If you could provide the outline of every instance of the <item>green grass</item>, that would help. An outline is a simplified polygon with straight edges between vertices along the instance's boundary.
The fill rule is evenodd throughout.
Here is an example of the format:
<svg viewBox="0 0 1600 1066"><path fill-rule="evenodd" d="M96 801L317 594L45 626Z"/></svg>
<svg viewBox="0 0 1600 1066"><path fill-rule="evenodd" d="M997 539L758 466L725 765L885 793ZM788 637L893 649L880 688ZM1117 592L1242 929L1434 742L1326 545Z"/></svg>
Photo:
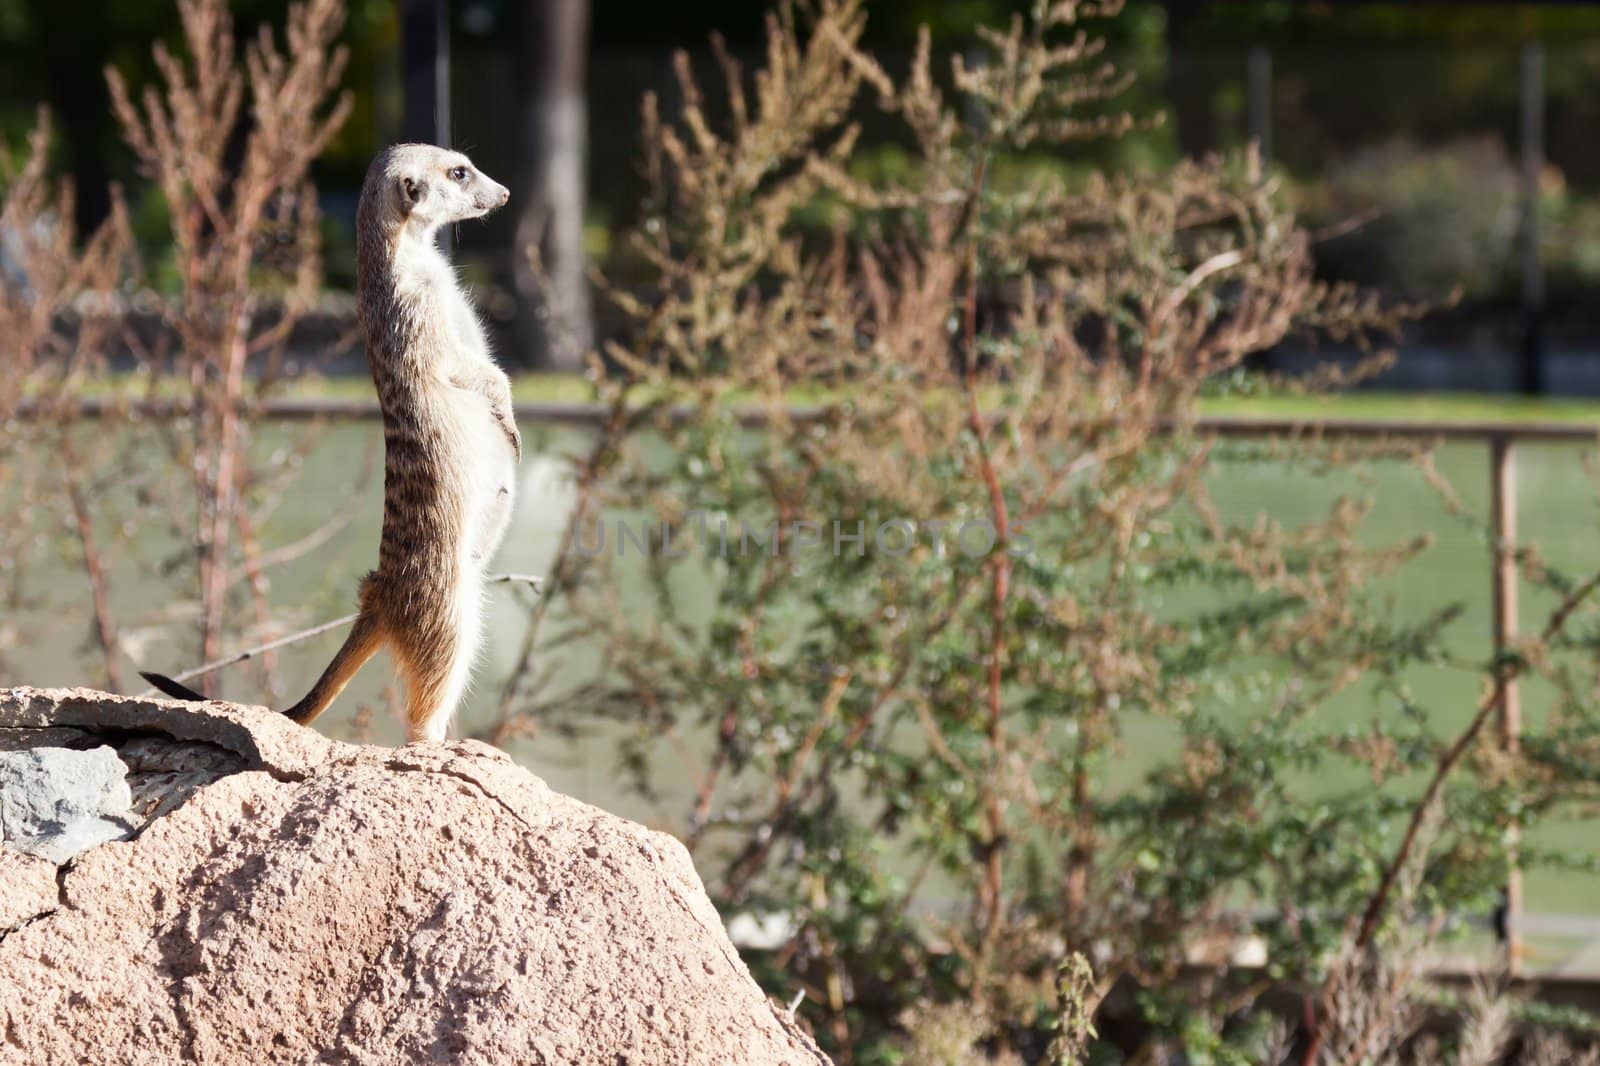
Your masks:
<svg viewBox="0 0 1600 1066"><path fill-rule="evenodd" d="M1201 413L1214 416L1307 419L1329 418L1406 421L1555 423L1594 424L1600 429L1600 399L1545 398L1472 394L1428 394L1362 392L1328 396L1281 396L1208 399L1201 402ZM587 402L593 399L590 384L579 375L525 374L514 378L514 394L520 402ZM322 384L308 384L315 389L331 389L326 395L344 395L347 388L355 395L365 395L369 388L363 379L321 379ZM817 402L818 395L812 390L797 390L795 403Z"/></svg>
<svg viewBox="0 0 1600 1066"><path fill-rule="evenodd" d="M593 388L581 374L524 373L513 377L513 394L517 401L527 403L586 403L594 400ZM301 378L287 385L280 394L285 397L299 399L363 400L373 398L373 385L365 375L318 376Z"/></svg>

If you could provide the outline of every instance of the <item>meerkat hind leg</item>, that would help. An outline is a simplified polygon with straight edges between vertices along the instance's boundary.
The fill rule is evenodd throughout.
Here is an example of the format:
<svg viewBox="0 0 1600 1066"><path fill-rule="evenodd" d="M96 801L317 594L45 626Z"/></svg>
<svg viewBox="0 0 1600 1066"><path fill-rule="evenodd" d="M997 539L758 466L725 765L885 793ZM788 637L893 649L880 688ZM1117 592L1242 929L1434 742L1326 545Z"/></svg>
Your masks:
<svg viewBox="0 0 1600 1066"><path fill-rule="evenodd" d="M463 604L461 623L446 637L423 648L401 648L398 655L407 690L408 741L413 742L440 742L445 739L450 722L467 691L477 656L481 629L480 609L476 599L476 588L462 591L473 601Z"/></svg>

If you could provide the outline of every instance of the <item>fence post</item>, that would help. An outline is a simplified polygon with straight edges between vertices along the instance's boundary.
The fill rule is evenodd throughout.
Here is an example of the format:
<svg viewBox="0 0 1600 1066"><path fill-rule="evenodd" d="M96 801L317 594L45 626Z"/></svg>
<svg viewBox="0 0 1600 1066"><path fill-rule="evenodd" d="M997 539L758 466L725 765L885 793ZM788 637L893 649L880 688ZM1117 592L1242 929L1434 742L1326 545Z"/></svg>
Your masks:
<svg viewBox="0 0 1600 1066"><path fill-rule="evenodd" d="M1515 547L1517 510L1516 468L1512 437L1503 433L1492 436L1490 443L1492 546L1493 558L1492 603L1494 648L1497 658L1508 650L1517 633L1518 601L1518 566ZM1504 947L1508 974L1515 977L1519 973L1521 952L1522 882L1517 850L1520 843L1520 827L1513 823L1508 832L1509 857L1504 902ZM1498 711L1499 739L1503 752L1514 757L1519 751L1521 722L1520 695L1514 679L1505 685Z"/></svg>

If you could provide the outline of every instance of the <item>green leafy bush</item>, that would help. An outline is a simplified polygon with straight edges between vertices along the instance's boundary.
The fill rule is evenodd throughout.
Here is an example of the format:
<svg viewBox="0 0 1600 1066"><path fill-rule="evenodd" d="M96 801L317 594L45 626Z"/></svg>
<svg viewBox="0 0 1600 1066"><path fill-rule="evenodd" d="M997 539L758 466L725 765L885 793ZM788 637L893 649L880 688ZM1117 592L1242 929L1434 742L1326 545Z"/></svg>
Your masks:
<svg viewBox="0 0 1600 1066"><path fill-rule="evenodd" d="M634 326L594 367L607 425L576 470L580 499L492 738L621 722L620 763L631 786L668 808L729 920L753 920L774 943L754 964L775 995L807 994L801 1012L844 1062L1026 1060L1187 1050L1194 1061L1258 1061L1276 1036L1329 1056L1361 1043L1365 1017L1381 1016L1398 1049L1410 985L1368 981L1412 919L1488 903L1505 873L1507 827L1568 792L1573 776L1454 775L1487 734L1496 687L1456 733L1416 707L1352 727L1325 717L1330 699L1362 683L1389 705L1404 704L1406 664L1441 659L1449 604L1408 624L1372 596L1370 582L1426 546L1426 538L1375 547L1362 538L1366 506L1346 497L1305 525L1231 521L1212 497L1215 446L1192 429L1197 396L1228 383L1244 358L1297 331L1373 347L1413 312L1314 278L1309 241L1253 158L1186 162L1157 177L1094 176L1069 182L1047 168L992 182L1012 159L1133 128L1104 104L1125 84L1086 29L1117 6L1044 2L938 77L927 36L906 78L895 80L858 46L866 15L859 0L826 0L773 15L766 66L752 77L725 60L721 125L684 61L679 114L645 103L646 170L654 192L630 253L650 268L648 285L610 293ZM901 121L914 161L862 168L854 116L867 105ZM1270 454L1312 472L1352 464L1350 450L1283 441ZM599 644L599 666L576 686L532 658ZM1092 1038L1086 1024L1115 986L1136 1029ZM1261 998L1274 985L1302 991L1306 1006L1284 1030ZM650 590L654 611L623 610L633 587ZM1536 662L1493 663L1500 684ZM1232 964L1248 943L1264 953L1259 967ZM1566 586L1574 608L1593 586Z"/></svg>
<svg viewBox="0 0 1600 1066"><path fill-rule="evenodd" d="M1341 230L1318 247L1318 263L1331 276L1436 300L1458 290L1467 297L1496 297L1515 283L1520 219L1519 177L1516 164L1498 139L1482 138L1423 148L1402 138L1375 145L1334 162L1318 179L1298 191L1299 208L1313 224Z"/></svg>

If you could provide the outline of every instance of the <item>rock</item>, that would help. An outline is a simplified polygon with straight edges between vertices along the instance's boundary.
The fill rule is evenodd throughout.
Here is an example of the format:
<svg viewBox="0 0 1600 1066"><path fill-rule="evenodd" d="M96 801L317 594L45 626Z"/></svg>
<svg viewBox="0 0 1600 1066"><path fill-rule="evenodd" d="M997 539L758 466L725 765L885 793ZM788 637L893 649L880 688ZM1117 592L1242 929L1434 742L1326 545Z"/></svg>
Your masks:
<svg viewBox="0 0 1600 1066"><path fill-rule="evenodd" d="M127 837L139 823L133 818L132 797L126 778L126 767L109 745L83 751L48 746L0 754L0 843L59 864L98 844Z"/></svg>
<svg viewBox="0 0 1600 1066"><path fill-rule="evenodd" d="M135 719L143 748L123 755L145 778L149 819L131 839L92 847L63 869L0 853L0 1063L104 1062L814 1064L828 1061L750 978L679 842L553 792L498 751L472 741L389 750L338 744L261 709L129 700L87 692L0 691L0 729L78 729L121 745ZM174 774L176 793L164 793L157 774ZM182 742L163 755L163 736Z"/></svg>
<svg viewBox="0 0 1600 1066"><path fill-rule="evenodd" d="M55 909L58 903L58 891L55 864L49 860L0 846L0 935Z"/></svg>
<svg viewBox="0 0 1600 1066"><path fill-rule="evenodd" d="M196 703L131 698L82 689L45 690L19 687L0 690L0 735L14 735L11 731L34 729L72 729L91 734L153 733L177 740L207 744L241 757L248 763L286 777L308 772L327 761L338 744L267 710L218 702Z"/></svg>

